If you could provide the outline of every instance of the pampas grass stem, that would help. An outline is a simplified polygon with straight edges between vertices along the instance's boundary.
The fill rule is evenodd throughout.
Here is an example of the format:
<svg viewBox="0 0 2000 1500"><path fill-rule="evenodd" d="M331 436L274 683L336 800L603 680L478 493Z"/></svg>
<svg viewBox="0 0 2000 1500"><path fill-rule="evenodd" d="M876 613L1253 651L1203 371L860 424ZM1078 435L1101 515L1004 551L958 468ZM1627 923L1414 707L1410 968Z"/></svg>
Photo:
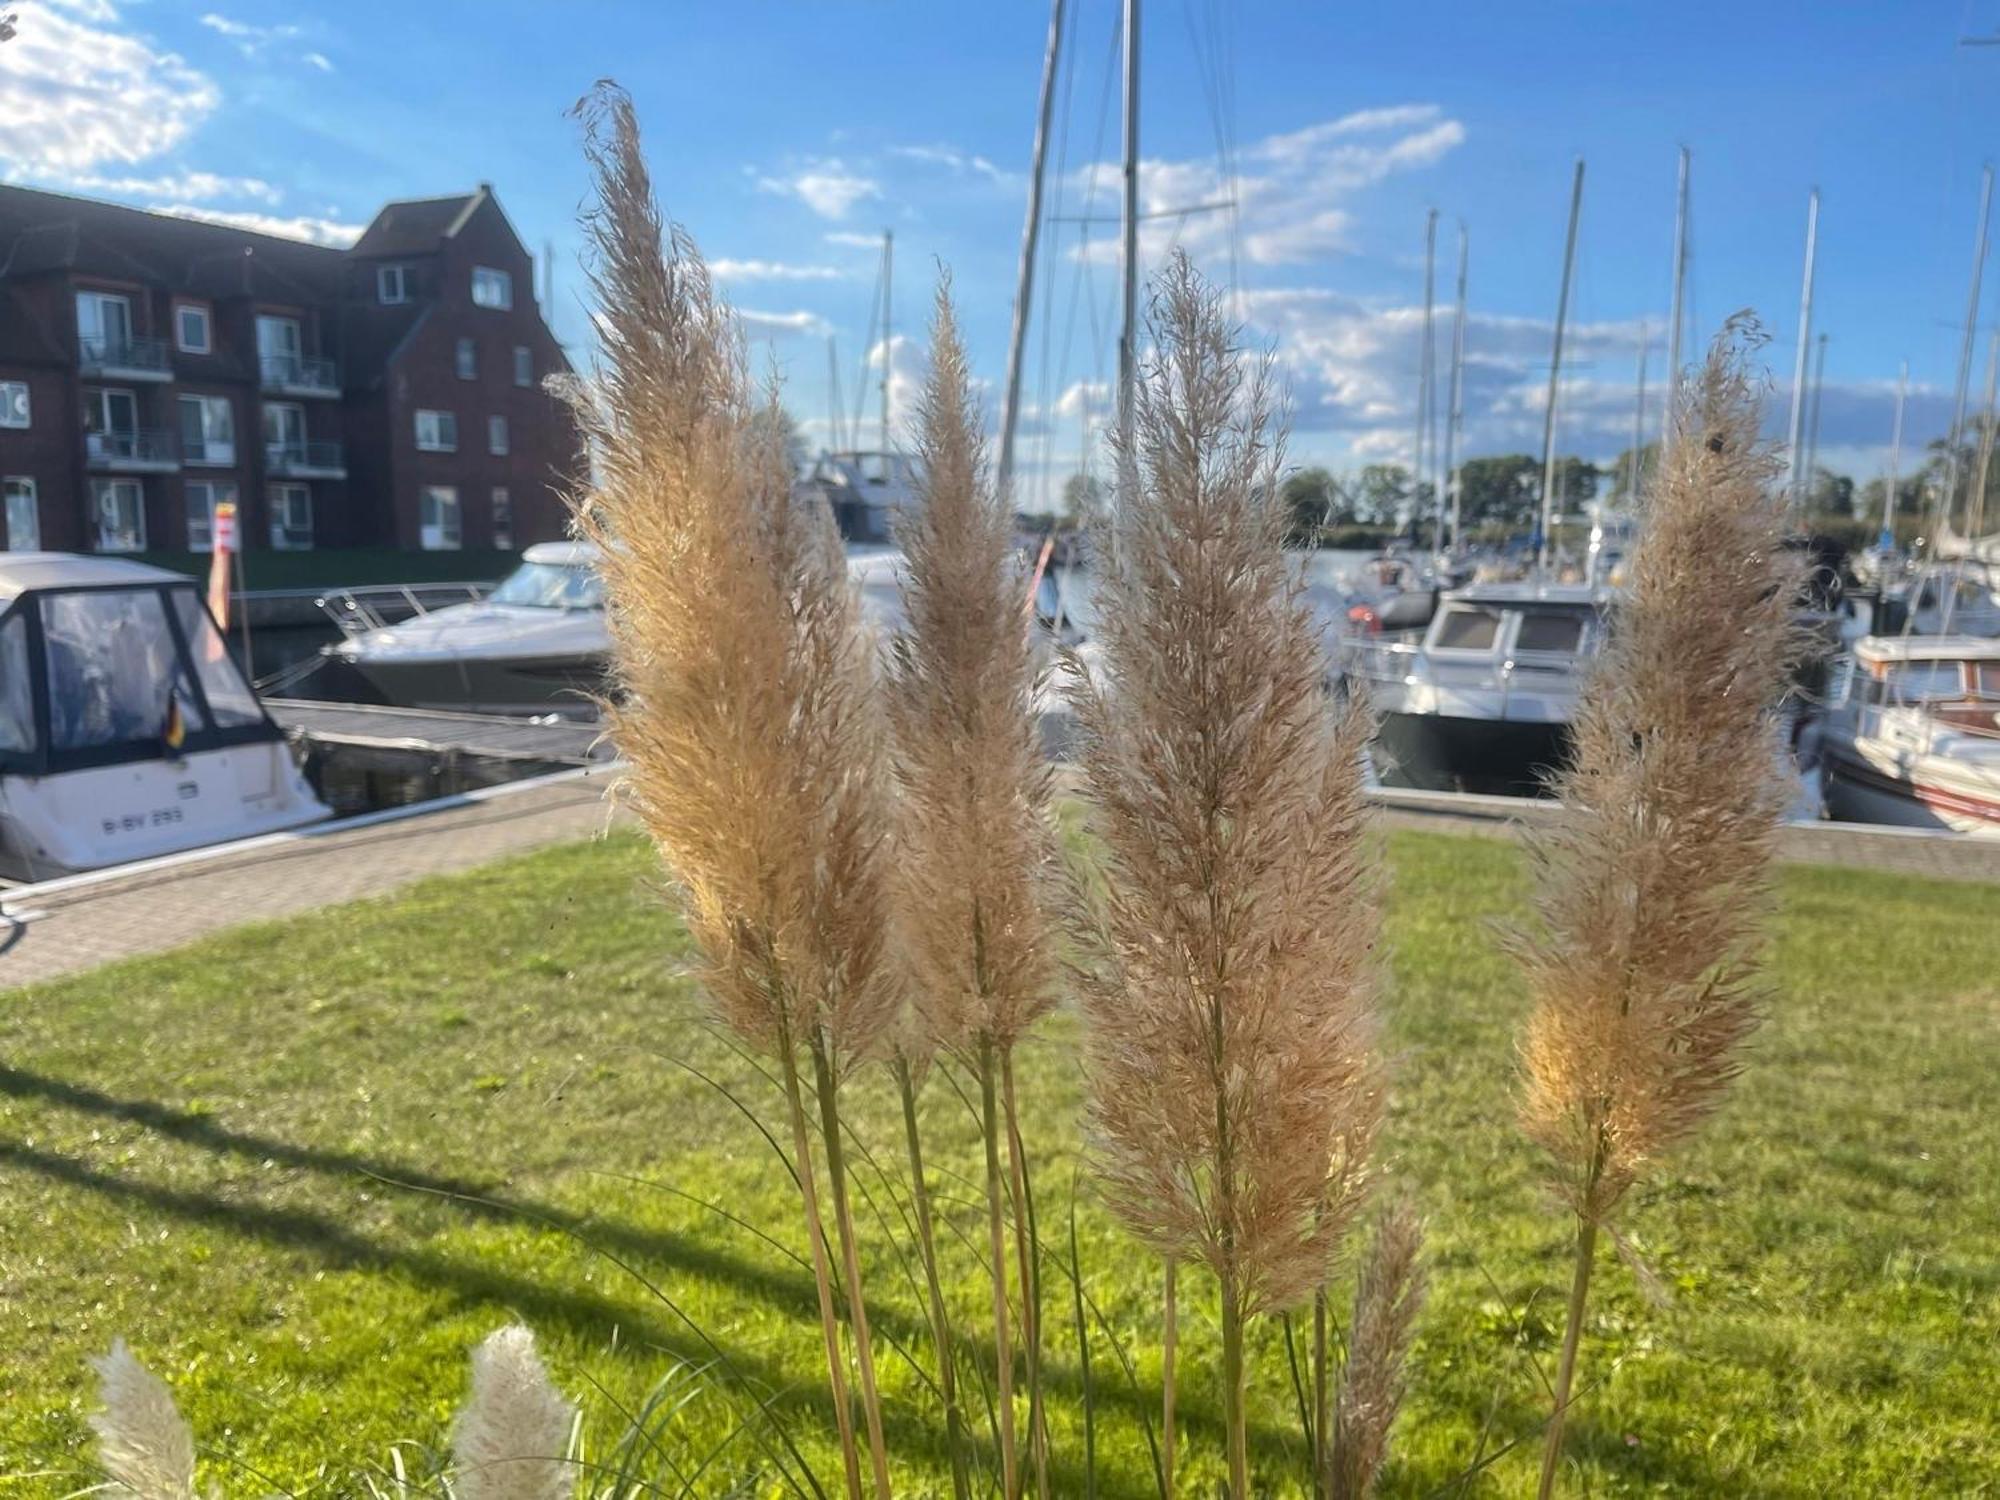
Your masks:
<svg viewBox="0 0 2000 1500"><path fill-rule="evenodd" d="M848 1311L854 1340L855 1360L878 1500L890 1500L892 1490L861 1267L847 1186L844 1143L838 1108L838 1081L823 1040L816 1034L810 1047L820 1111L830 1193L843 1262Z"/></svg>
<svg viewBox="0 0 2000 1500"><path fill-rule="evenodd" d="M1042 1376L1041 1293L1038 1241L1025 1148L1020 1131L1011 1053L1009 1049L1000 1053L1001 1098L1008 1150L1008 1174L1021 1293L1021 1318L1025 1373L1029 1390L1029 1444L1039 1500L1049 1500L1048 1435Z"/></svg>
<svg viewBox="0 0 2000 1500"><path fill-rule="evenodd" d="M988 1250L992 1268L993 1309L1003 1500L1016 1500L1019 1490L1016 1418L1013 1405L1014 1360L1011 1340L1004 1202L1006 1193L1001 1162L997 1069L991 1041L980 1043L978 1066L981 1095L981 1122L985 1148Z"/></svg>
<svg viewBox="0 0 2000 1500"><path fill-rule="evenodd" d="M1173 1500L1176 1483L1176 1418L1178 1339L1178 1268L1174 1257L1168 1256L1163 1260L1162 1285L1162 1405L1161 1472L1163 1500Z"/></svg>
<svg viewBox="0 0 2000 1500"><path fill-rule="evenodd" d="M951 1327L944 1299L936 1251L934 1213L926 1177L917 1109L918 1081L908 1056L899 1051L892 1063L901 1105L912 1184L912 1203L925 1279L926 1294L938 1364L939 1391L946 1409L947 1433L955 1500L971 1500L966 1425L957 1395L956 1362Z"/></svg>

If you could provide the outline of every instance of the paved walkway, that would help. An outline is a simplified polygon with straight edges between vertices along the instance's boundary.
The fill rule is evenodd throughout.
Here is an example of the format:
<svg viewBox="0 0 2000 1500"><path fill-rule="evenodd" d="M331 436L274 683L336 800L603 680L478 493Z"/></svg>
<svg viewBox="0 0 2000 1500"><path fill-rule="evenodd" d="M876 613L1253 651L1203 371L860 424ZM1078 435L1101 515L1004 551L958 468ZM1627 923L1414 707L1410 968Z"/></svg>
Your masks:
<svg viewBox="0 0 2000 1500"><path fill-rule="evenodd" d="M291 915L373 896L428 876L462 870L543 846L588 838L606 827L611 811L603 796L610 778L602 773L539 784L521 783L474 795L458 806L413 817L263 840L241 852L154 864L149 868L57 884L55 889L0 892L0 990L53 978L117 959L166 950L230 925Z"/></svg>
<svg viewBox="0 0 2000 1500"><path fill-rule="evenodd" d="M583 839L602 831L613 817L604 795L610 776L600 772L477 792L457 806L413 817L279 836L230 853L191 857L0 895L0 991L77 972L108 961L166 950L240 922L282 917L385 893L419 878L468 868L547 845ZM1792 825L1781 838L1782 859L1865 867L1931 877L2000 883L2000 842L1842 825ZM1526 822L1561 816L1559 808L1504 799L1383 791L1375 795L1390 826L1512 839Z"/></svg>

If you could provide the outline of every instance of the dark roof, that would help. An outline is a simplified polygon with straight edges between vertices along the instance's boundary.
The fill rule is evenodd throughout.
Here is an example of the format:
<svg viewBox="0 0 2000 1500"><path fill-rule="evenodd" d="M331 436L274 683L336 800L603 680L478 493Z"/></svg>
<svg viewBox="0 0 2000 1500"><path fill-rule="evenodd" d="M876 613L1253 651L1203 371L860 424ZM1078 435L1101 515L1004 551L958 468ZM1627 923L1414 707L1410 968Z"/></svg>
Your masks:
<svg viewBox="0 0 2000 1500"><path fill-rule="evenodd" d="M454 234L480 200L490 194L484 185L474 193L435 198L392 202L382 207L351 251L362 258L390 257L435 252L440 242Z"/></svg>
<svg viewBox="0 0 2000 1500"><path fill-rule="evenodd" d="M336 294L343 251L226 225L5 184L0 187L0 274L61 270L143 280L206 291L248 291L282 298L319 297Z"/></svg>

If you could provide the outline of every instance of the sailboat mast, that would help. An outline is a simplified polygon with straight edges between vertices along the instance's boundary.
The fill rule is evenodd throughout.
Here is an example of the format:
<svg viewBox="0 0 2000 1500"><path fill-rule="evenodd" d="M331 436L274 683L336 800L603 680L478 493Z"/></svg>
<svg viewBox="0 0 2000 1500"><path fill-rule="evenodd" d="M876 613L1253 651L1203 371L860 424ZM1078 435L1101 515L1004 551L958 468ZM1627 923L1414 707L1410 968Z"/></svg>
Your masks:
<svg viewBox="0 0 2000 1500"><path fill-rule="evenodd" d="M1990 212L1994 182L1993 170L1989 165L1983 172L1976 249L1956 379L1953 414L1949 437L1949 457L1945 492L1941 495L1933 533L1941 537L1955 513L1962 458L1963 425L1981 290L1984 263L1987 256Z"/></svg>
<svg viewBox="0 0 2000 1500"><path fill-rule="evenodd" d="M1434 293L1436 210L1432 209L1427 213L1425 239L1424 306L1418 368L1419 379L1412 479L1413 498L1420 501L1425 480L1427 449L1430 437L1432 391L1434 367ZM1433 497L1438 501L1435 526L1442 528L1442 495ZM1441 545L1441 539L1434 532L1433 549ZM1421 534L1413 523L1413 536Z"/></svg>
<svg viewBox="0 0 2000 1500"><path fill-rule="evenodd" d="M885 228L883 234L882 347L883 360L880 387L880 441L885 460L884 475L888 478L886 460L891 451L891 430L890 389L893 354L891 289L893 261L893 232Z"/></svg>
<svg viewBox="0 0 2000 1500"><path fill-rule="evenodd" d="M1640 332L1640 346L1638 359L1632 444L1628 457L1626 496L1628 506L1637 507L1642 470L1641 452L1643 441L1649 347L1650 341L1646 325L1642 322Z"/></svg>
<svg viewBox="0 0 2000 1500"><path fill-rule="evenodd" d="M1908 377L1908 361L1905 357L1900 365L1892 431L1892 442L1888 480L1883 507L1881 532L1877 543L1885 552L1894 546L1893 518L1898 501L1900 479L1900 458Z"/></svg>
<svg viewBox="0 0 2000 1500"><path fill-rule="evenodd" d="M1809 496L1817 471L1817 458L1824 379L1824 367L1829 336L1823 332L1818 335L1813 381L1811 388L1811 404L1806 437L1805 490Z"/></svg>
<svg viewBox="0 0 2000 1500"><path fill-rule="evenodd" d="M1668 367L1665 409L1662 428L1661 453L1663 458L1673 442L1681 373L1688 235L1690 172L1690 152L1684 145L1679 152L1679 162L1674 244L1674 260L1667 353Z"/></svg>
<svg viewBox="0 0 2000 1500"><path fill-rule="evenodd" d="M1065 0L1053 0L1032 156L1027 211L1023 233L1009 347L996 476L1001 496L1010 495L1026 338L1029 324L1034 268L1041 221L1045 162L1057 77Z"/></svg>
<svg viewBox="0 0 2000 1500"><path fill-rule="evenodd" d="M838 363L836 338L830 334L827 341L829 387L828 392L829 432L827 447L837 451L844 450L849 446L844 440L842 426L842 398Z"/></svg>
<svg viewBox="0 0 2000 1500"><path fill-rule="evenodd" d="M1139 0L1123 0L1123 178L1121 259L1123 283L1117 415L1121 463L1131 454L1134 390L1136 379L1139 189L1138 129L1139 125Z"/></svg>
<svg viewBox="0 0 2000 1500"><path fill-rule="evenodd" d="M1545 412L1543 443L1543 464L1538 569L1546 574L1551 561L1555 504L1555 442L1558 393L1584 177L1584 161L1580 156L1575 164Z"/></svg>
<svg viewBox="0 0 2000 1500"><path fill-rule="evenodd" d="M1996 416L2000 416L2000 331L1995 331L1990 341L1984 424L1981 437L1976 486L1968 496L1967 509L1967 539L1974 542L1981 538L1984 530L1986 492L1996 435L1995 430Z"/></svg>
<svg viewBox="0 0 2000 1500"><path fill-rule="evenodd" d="M1819 191L1814 187L1809 196L1801 303L1788 429L1786 493L1788 505L1794 510L1801 509L1804 476L1801 461L1807 364L1810 340L1816 256L1817 225L1819 214Z"/></svg>
<svg viewBox="0 0 2000 1500"><path fill-rule="evenodd" d="M1455 551L1462 547L1461 488L1457 475L1458 443L1463 417L1463 369L1467 291L1468 235L1462 222L1459 227L1459 247L1452 349L1452 359L1444 449L1444 481L1450 495L1450 527L1451 547Z"/></svg>

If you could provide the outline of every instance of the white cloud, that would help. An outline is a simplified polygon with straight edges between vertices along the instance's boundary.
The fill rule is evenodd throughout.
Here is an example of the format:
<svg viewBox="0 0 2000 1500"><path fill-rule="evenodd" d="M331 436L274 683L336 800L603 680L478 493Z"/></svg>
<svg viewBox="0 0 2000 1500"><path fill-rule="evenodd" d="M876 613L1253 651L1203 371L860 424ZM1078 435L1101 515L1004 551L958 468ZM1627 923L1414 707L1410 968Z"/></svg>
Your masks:
<svg viewBox="0 0 2000 1500"><path fill-rule="evenodd" d="M158 49L143 37L105 28L118 23L118 12L105 0L64 0L62 11L43 6L23 16L0 69L0 159L13 174L60 182L102 166L141 163L177 146L217 107L221 97L213 82L175 53Z"/></svg>
<svg viewBox="0 0 2000 1500"><path fill-rule="evenodd" d="M746 336L752 338L777 338L807 336L824 336L832 331L832 325L821 315L809 311L773 312L738 308L734 311Z"/></svg>
<svg viewBox="0 0 2000 1500"><path fill-rule="evenodd" d="M711 260L708 264L713 277L722 280L747 281L828 281L841 279L844 273L833 267L794 264L758 259L739 259L724 257Z"/></svg>
<svg viewBox="0 0 2000 1500"><path fill-rule="evenodd" d="M889 155L906 160L943 168L957 175L982 177L997 185L1012 186L1019 180L1015 175L1000 168L983 156L945 144L900 146L889 148Z"/></svg>
<svg viewBox="0 0 2000 1500"><path fill-rule="evenodd" d="M1142 161L1140 172L1141 210L1154 217L1141 225L1141 254L1155 264L1177 243L1199 259L1215 259L1228 250L1230 222L1226 210L1183 214L1182 210L1234 201L1242 253L1255 265L1295 264L1349 249L1350 214L1341 204L1350 195L1391 175L1435 165L1466 139L1464 127L1434 104L1413 104L1361 111L1254 142L1240 151L1234 174L1223 174L1213 157ZM1118 216L1120 175L1115 163L1077 169L1070 184L1085 214L1112 222ZM1116 261L1119 236L1110 222L1076 251L1093 259Z"/></svg>
<svg viewBox="0 0 2000 1500"><path fill-rule="evenodd" d="M246 199L275 205L283 197L278 187L261 179L224 176L209 172L185 170L153 177L120 176L110 177L87 173L71 175L65 185L86 191L147 198L183 200L222 198Z"/></svg>
<svg viewBox="0 0 2000 1500"><path fill-rule="evenodd" d="M178 217L228 225L258 233L338 247L352 245L366 226L311 216L287 216L248 211L218 209L198 204L176 203L162 206L158 211Z"/></svg>
<svg viewBox="0 0 2000 1500"><path fill-rule="evenodd" d="M307 28L291 23L261 25L242 21L209 11L199 18L200 24L232 42L244 58L258 62L273 45L295 43L307 37ZM295 54L298 60L323 72L333 72L333 63L322 53L310 50Z"/></svg>
<svg viewBox="0 0 2000 1500"><path fill-rule="evenodd" d="M754 180L759 191L796 198L821 217L836 220L844 218L858 202L882 197L880 183L849 169L838 158L812 159L800 169L785 176L758 175Z"/></svg>
<svg viewBox="0 0 2000 1500"><path fill-rule="evenodd" d="M854 248L880 249L882 242L881 235L850 231L829 231L822 236L825 243L835 246Z"/></svg>

